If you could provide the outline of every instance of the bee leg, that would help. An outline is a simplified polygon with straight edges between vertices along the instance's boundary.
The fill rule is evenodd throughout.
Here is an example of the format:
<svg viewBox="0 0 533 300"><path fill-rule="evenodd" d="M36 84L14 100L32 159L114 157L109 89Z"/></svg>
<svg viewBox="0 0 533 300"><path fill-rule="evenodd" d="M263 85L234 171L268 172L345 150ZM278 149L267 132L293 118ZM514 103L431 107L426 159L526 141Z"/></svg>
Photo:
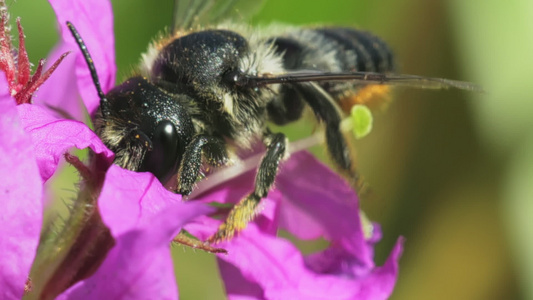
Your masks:
<svg viewBox="0 0 533 300"><path fill-rule="evenodd" d="M209 253L222 253L227 254L226 250L222 248L217 248L209 245L191 236L185 230L181 230L179 234L174 238L172 242L196 249L199 249Z"/></svg>
<svg viewBox="0 0 533 300"><path fill-rule="evenodd" d="M291 86L282 86L280 93L281 97L275 98L269 103L267 107L269 118L269 120L278 125L284 125L291 122L295 121L301 118L305 105L301 95L298 91Z"/></svg>
<svg viewBox="0 0 533 300"><path fill-rule="evenodd" d="M269 119L278 125L283 125L289 122L295 121L301 117L303 109L305 103L311 107L318 119L324 122L326 126L325 133L328 151L335 163L349 178L353 178L357 182L359 177L353 168L349 148L343 135L339 127L342 119L340 115L341 112L337 110L335 102L319 85L306 83L308 84L296 84L283 87L280 100L271 102L268 107Z"/></svg>
<svg viewBox="0 0 533 300"><path fill-rule="evenodd" d="M217 137L205 135L196 135L185 149L178 172L178 180L176 192L183 195L189 195L192 191L194 185L199 177L202 164L202 153L209 164L215 166L224 165L228 160L228 156L224 140Z"/></svg>
<svg viewBox="0 0 533 300"><path fill-rule="evenodd" d="M256 175L254 191L233 207L225 221L214 235L209 238L207 242L214 243L224 240L231 239L235 233L245 228L248 223L256 216L256 208L262 198L266 197L275 180L281 159L285 156L288 142L284 134L280 133L273 134L267 134L265 138L265 143L267 146L267 150L261 162Z"/></svg>
<svg viewBox="0 0 533 300"><path fill-rule="evenodd" d="M337 109L335 101L329 94L316 84L307 83L295 85L294 88L298 90L303 97L303 100L308 104L315 114L317 118L325 124L325 133L327 149L333 161L340 170L347 178L352 181L352 185L358 192L365 187L360 178L355 168L352 161L350 148L348 147L347 142L340 128L341 118L341 111Z"/></svg>
<svg viewBox="0 0 533 300"><path fill-rule="evenodd" d="M350 152L345 139L340 129L340 125L342 118L333 98L317 84L308 83L306 84L299 84L294 87L302 94L304 101L308 104L315 114L317 118L325 124L325 131L327 148L336 164L343 170L350 170L352 166L350 155Z"/></svg>

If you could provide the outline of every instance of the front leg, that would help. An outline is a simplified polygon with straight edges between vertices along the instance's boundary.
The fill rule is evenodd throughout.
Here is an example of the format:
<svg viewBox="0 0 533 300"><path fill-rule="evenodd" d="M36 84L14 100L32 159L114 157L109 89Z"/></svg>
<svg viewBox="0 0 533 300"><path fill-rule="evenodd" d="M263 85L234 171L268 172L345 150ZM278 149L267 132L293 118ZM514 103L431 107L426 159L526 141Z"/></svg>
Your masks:
<svg viewBox="0 0 533 300"><path fill-rule="evenodd" d="M215 243L224 240L231 239L235 233L245 228L248 223L256 216L256 208L261 199L266 197L273 184L278 171L278 167L281 160L286 154L286 147L288 142L284 134L280 133L270 134L270 133L265 136L265 143L267 146L267 150L262 160L257 173L255 181L255 187L253 192L233 207L224 223L220 226L218 230L213 236L208 239L208 242Z"/></svg>
<svg viewBox="0 0 533 300"><path fill-rule="evenodd" d="M202 153L206 158L207 163L213 166L218 166L226 164L228 160L228 156L224 140L217 137L205 135L196 135L186 148L182 158L178 172L176 192L183 195L189 195L192 191L193 187L199 176L202 163Z"/></svg>

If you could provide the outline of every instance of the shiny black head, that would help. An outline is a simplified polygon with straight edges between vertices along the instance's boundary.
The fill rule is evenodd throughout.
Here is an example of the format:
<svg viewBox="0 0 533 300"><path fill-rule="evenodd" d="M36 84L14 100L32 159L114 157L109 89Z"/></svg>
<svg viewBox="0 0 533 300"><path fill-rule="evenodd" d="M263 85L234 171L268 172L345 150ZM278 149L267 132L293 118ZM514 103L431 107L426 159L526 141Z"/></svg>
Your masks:
<svg viewBox="0 0 533 300"><path fill-rule="evenodd" d="M116 154L115 163L129 170L152 172L163 184L175 174L186 145L189 144L195 132L189 112L190 108L187 104L191 102L187 96L170 94L162 90L143 77L138 76L129 79L114 88L106 94L107 102L106 113L99 113L95 119L95 130L105 144Z"/></svg>
<svg viewBox="0 0 533 300"><path fill-rule="evenodd" d="M100 108L94 120L95 130L106 146L116 154L114 163L124 168L135 171L147 171L152 173L163 183L169 180L176 172L185 150L185 146L189 144L195 132L190 113L192 108L188 105L192 102L188 96L172 94L164 91L146 78L139 76L130 78L104 95L101 89L95 68L89 53L80 36L71 23L66 22L76 40L87 62L100 99Z"/></svg>

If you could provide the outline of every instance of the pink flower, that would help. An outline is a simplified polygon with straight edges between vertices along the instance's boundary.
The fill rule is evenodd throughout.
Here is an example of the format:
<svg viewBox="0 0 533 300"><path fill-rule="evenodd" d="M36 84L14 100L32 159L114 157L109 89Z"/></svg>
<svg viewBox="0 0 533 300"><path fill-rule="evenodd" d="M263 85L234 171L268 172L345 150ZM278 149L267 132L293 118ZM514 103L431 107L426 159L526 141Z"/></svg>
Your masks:
<svg viewBox="0 0 533 300"><path fill-rule="evenodd" d="M115 83L116 70L114 49L113 18L109 1L93 1L89 4L83 1L49 0L55 12L60 32L60 41L50 56L48 61L52 61L57 57L61 56L64 52L73 51L61 65L61 70L56 72L40 90L36 97L35 104L45 103L52 107L59 108L76 119L82 120L86 110L92 116L99 104L99 99L91 79L88 67L71 34L66 25L67 20L73 22L88 46L97 66L98 75L104 92L112 88ZM62 85L62 89L57 88Z"/></svg>
<svg viewBox="0 0 533 300"><path fill-rule="evenodd" d="M178 295L169 248L169 244L182 227L203 240L215 232L220 222L206 215L215 211L206 202L236 202L251 190L254 175L250 171L200 194L194 203L183 203L180 196L167 191L152 174L129 172L111 164L114 155L84 123L55 116L48 106L59 108L66 114L81 120L85 109L92 115L98 105L98 98L89 75L86 64L65 25L65 21L72 21L84 39L94 59L104 91L109 90L115 82L114 46L111 7L107 0L87 1L49 0L57 15L62 40L51 55L51 61L68 51L72 51L34 97L34 105L25 104L16 107L7 89L0 90L0 103L2 114L0 133L4 142L0 148L3 178L0 189L3 194L1 228L3 238L0 242L0 295L4 299L18 299L23 295L25 286L29 289L28 275L37 250L42 217L43 185L55 172L61 159L70 148L91 148L102 164L97 167L105 176L98 199L98 212L113 241L100 266L91 275L75 280L65 292L63 287L58 292L44 282L31 292L45 292L60 299L177 299ZM307 153L299 151L283 164L274 189L262 203L261 214L237 238L219 245L230 252L217 258L229 299L384 299L391 295L397 276L399 259L402 249L401 238L383 267L375 267L373 260L373 246L380 238L379 228L374 224L371 236L365 236L355 193L342 179ZM309 240L322 237L331 243L325 251L305 256L287 240L276 236L277 230L286 230L299 239ZM39 276L37 258L33 267ZM77 270L72 270L74 279ZM31 278L35 282L41 278Z"/></svg>
<svg viewBox="0 0 533 300"><path fill-rule="evenodd" d="M10 96L4 74L0 72L0 140L0 169L2 179L0 183L0 210L2 211L0 219L0 233L2 237L0 241L0 290L0 299L18 299L22 297L30 269L38 244L42 219L42 205L41 201L43 189L30 136L23 129L14 99Z"/></svg>
<svg viewBox="0 0 533 300"><path fill-rule="evenodd" d="M183 204L181 196L170 193L149 173L133 173L112 165L107 173L99 201L100 212L104 222L110 229L116 243L97 273L69 289L62 297L66 299L93 299L99 295L116 295L116 299L144 298L155 295L170 299L178 297L170 254L169 244L182 226L191 218L213 211L208 206L199 203ZM3 115L1 121L3 138L6 142L2 148L2 168L5 179L0 187L4 196L1 204L4 212L1 227L3 238L0 245L3 254L0 259L2 299L18 299L22 297L39 239L42 214L42 194L43 184L54 172L63 154L71 147L83 148L88 147L110 162L113 155L86 125L80 122L54 118L41 107L27 104L16 107L12 97L2 97Z"/></svg>
<svg viewBox="0 0 533 300"><path fill-rule="evenodd" d="M106 180L99 201L99 206L104 222L110 229L116 243L107 256L104 262L94 275L85 280L79 282L61 295L58 299L177 299L178 294L172 261L170 253L170 243L177 234L183 225L195 217L214 210L200 203L183 203L180 196L171 194L150 173L132 173L113 165L107 172L107 177L115 180Z"/></svg>
<svg viewBox="0 0 533 300"><path fill-rule="evenodd" d="M67 106L63 104L79 98L80 90L88 92L93 84L89 81L82 85L84 75L74 76L76 68L69 68L76 59L76 54L66 59L39 91L35 105L24 104L17 106L10 94L5 76L1 78L0 104L3 108L0 122L2 138L5 142L1 146L2 163L1 167L3 180L0 186L3 214L1 226L3 237L0 246L3 254L0 259L0 294L2 299L20 299L25 291L35 293L43 291L33 285L42 278L29 279L30 268L35 257L40 235L42 218L43 184L54 174L63 155L72 147L82 149L88 147L110 166L114 154L105 147L97 136L82 122L59 118L44 106L56 104L70 115L81 109L75 105ZM80 282L64 293L60 298L77 299L93 299L100 294L108 297L114 294L116 299L153 297L170 299L178 297L169 248L173 237L190 218L208 213L212 209L203 204L186 204L181 202L181 196L170 193L150 174L135 173L111 166L107 173L98 203L102 219L109 228L116 244L108 254L100 269L90 278ZM78 27L81 32L94 27L90 22L107 9L101 21L110 25L112 21L109 3L102 0L100 10L93 10L98 3L74 5L75 9L69 9L71 2L56 3L55 7L63 18L82 19L83 11L91 12L89 18ZM66 49L77 49L71 38L64 43L71 46L60 45L51 56L61 55ZM115 61L111 60L109 70L104 75L111 78L104 87L109 88L114 80ZM84 88L71 88L78 83ZM98 289L93 288L94 281L98 283ZM86 70L85 62L81 59L81 63ZM131 261L138 262L132 266Z"/></svg>
<svg viewBox="0 0 533 300"><path fill-rule="evenodd" d="M359 215L358 200L351 188L337 175L306 152L300 152L292 155L290 159L283 165L276 182L276 189L270 192L268 198L263 200L263 211L254 224L250 224L239 236L228 242L221 245L230 254L218 256L219 265L229 299L386 299L391 295L398 272L398 260L401 254L403 239L399 239L389 258L383 267L376 268L373 262L373 245L382 237L378 226L374 224L372 235L365 238L362 222ZM242 186L251 186L254 174L246 173L225 184L224 188L202 196L203 201L225 200L230 193L230 199L240 199L246 191ZM305 256L287 240L275 236L279 229L288 231L299 239L308 240L322 237L330 242L330 246L324 251ZM205 238L213 233L219 222L213 219L204 218L185 227L196 236Z"/></svg>

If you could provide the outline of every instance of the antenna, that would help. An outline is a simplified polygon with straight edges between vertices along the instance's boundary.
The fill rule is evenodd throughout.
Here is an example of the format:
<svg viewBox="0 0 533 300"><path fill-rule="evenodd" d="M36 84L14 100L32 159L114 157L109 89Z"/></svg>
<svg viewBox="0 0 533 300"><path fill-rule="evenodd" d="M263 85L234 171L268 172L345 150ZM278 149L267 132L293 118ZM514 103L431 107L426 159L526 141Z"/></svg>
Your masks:
<svg viewBox="0 0 533 300"><path fill-rule="evenodd" d="M94 63L85 43L84 42L79 33L71 22L67 20L66 24L75 39L76 42L80 49L89 68L92 79L100 99L100 108L103 115L106 118L109 114L109 104L108 100L102 90L101 85L99 81L97 72Z"/></svg>

